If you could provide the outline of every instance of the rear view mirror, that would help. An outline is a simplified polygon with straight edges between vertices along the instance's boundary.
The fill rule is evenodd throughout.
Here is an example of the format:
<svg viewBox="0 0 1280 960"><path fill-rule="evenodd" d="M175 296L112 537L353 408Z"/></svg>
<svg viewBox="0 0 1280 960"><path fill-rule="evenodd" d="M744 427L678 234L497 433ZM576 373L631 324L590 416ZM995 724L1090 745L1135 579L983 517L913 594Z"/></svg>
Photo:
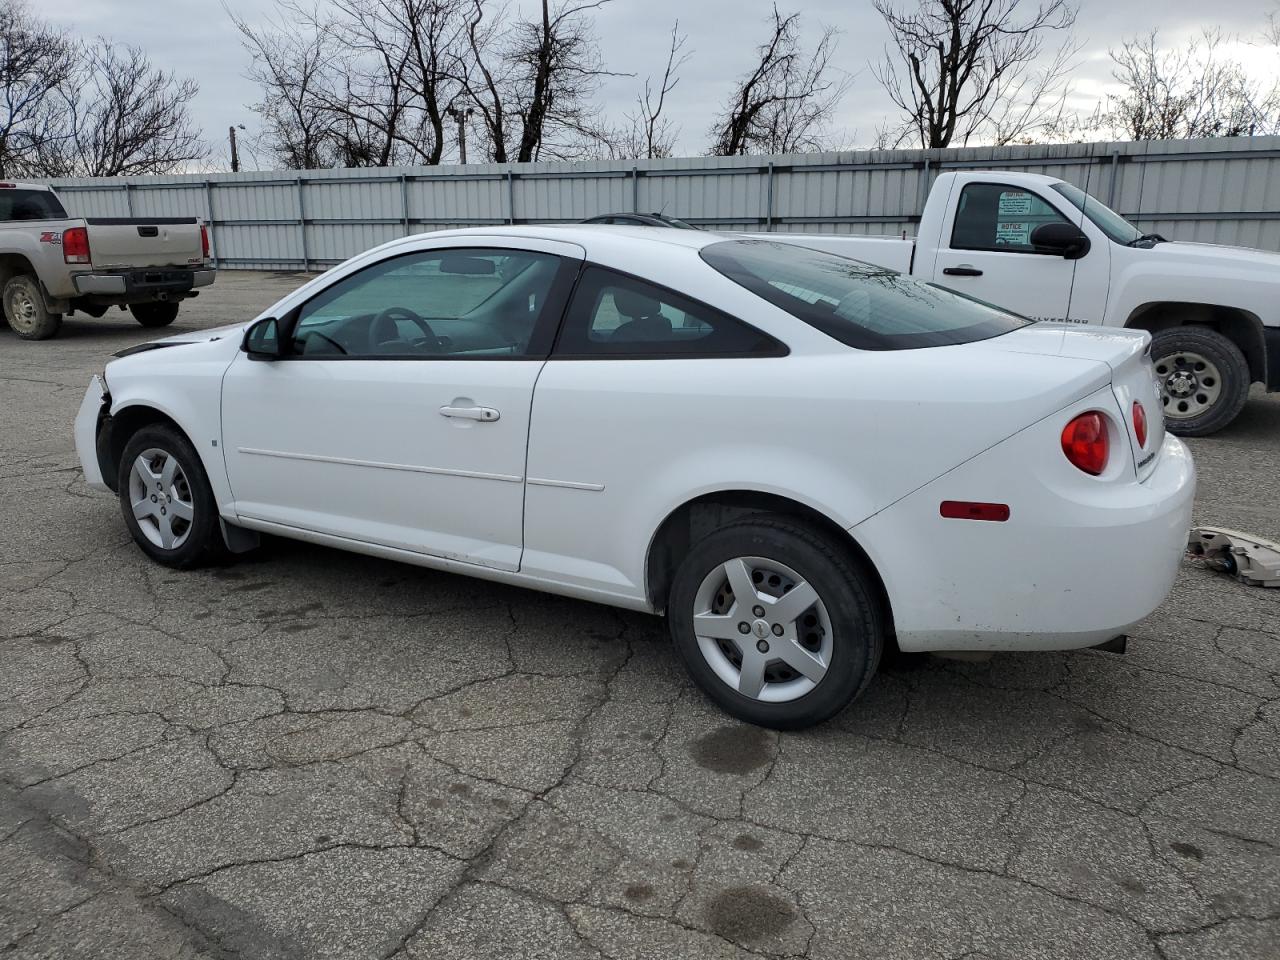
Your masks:
<svg viewBox="0 0 1280 960"><path fill-rule="evenodd" d="M247 329L240 348L252 359L263 360L275 360L283 356L283 346L279 333L279 324L276 318L270 317L258 320Z"/></svg>
<svg viewBox="0 0 1280 960"><path fill-rule="evenodd" d="M1030 242L1039 251L1058 254L1067 259L1079 259L1087 253L1090 247L1090 240L1076 225L1064 222L1044 223L1034 229L1030 236Z"/></svg>
<svg viewBox="0 0 1280 960"><path fill-rule="evenodd" d="M486 275L493 275L496 271L495 265L492 260L479 257L473 257L462 255L445 255L440 262L440 272L444 274L469 275L477 276Z"/></svg>

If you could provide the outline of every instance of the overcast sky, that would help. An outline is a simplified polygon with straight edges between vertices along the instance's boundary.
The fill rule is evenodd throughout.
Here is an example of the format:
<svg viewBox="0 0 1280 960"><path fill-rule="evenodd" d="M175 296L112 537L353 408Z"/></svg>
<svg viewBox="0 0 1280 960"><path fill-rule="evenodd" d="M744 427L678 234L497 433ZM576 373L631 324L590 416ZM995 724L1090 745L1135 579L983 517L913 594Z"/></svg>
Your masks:
<svg viewBox="0 0 1280 960"><path fill-rule="evenodd" d="M751 65L754 47L763 39L769 0L612 0L596 17L602 53L610 70L637 76L610 79L599 95L606 112L618 118L630 108L646 73L661 73L672 23L677 17L692 54L673 97L671 117L682 128L677 154L705 153L706 132L714 108L722 103L734 79ZM101 35L142 46L158 66L196 78L201 88L193 113L214 149L214 158L225 158L227 126L243 123L252 134L257 124L249 107L257 98L256 88L242 77L249 61L224 10L212 0L38 0L33 9L80 35ZM1074 80L1078 100L1092 104L1109 79L1108 49L1124 39L1159 27L1162 43L1180 43L1207 26L1252 40L1280 0L1082 0L1075 33L1085 45ZM812 38L825 23L842 30L837 61L854 78L837 122L851 145L866 146L892 107L867 66L882 55L887 31L867 0L796 0L778 3L782 10L803 9L805 35ZM1260 75L1276 73L1275 57L1242 43L1231 51ZM233 10L253 22L267 16L275 0L228 0Z"/></svg>

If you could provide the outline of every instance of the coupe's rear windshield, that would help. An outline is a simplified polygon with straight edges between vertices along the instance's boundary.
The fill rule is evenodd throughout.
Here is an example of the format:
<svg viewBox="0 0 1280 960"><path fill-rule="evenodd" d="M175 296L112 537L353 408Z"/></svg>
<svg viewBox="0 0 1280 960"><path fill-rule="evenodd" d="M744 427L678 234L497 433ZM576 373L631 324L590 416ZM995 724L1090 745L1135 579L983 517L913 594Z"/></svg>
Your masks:
<svg viewBox="0 0 1280 960"><path fill-rule="evenodd" d="M40 191L18 188L0 188L0 222L66 219L66 212L57 198L51 191Z"/></svg>
<svg viewBox="0 0 1280 960"><path fill-rule="evenodd" d="M1032 322L995 307L879 267L787 243L746 239L715 243L702 248L699 255L714 269L757 295L847 345L866 350L891 350L958 344L996 337Z"/></svg>

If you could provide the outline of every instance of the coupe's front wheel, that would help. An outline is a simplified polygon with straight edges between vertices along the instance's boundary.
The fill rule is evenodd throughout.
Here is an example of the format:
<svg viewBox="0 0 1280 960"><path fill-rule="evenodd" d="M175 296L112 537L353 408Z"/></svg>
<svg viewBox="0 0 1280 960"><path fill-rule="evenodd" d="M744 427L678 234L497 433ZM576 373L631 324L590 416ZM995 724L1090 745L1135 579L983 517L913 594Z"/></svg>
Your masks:
<svg viewBox="0 0 1280 960"><path fill-rule="evenodd" d="M130 438L121 455L117 488L125 522L138 546L156 562L173 568L188 568L221 559L225 554L216 503L203 466L187 438L169 425L153 424L142 428Z"/></svg>
<svg viewBox="0 0 1280 960"><path fill-rule="evenodd" d="M757 515L727 525L695 544L677 571L671 590L667 614L673 639L695 682L728 713L753 724L780 729L798 729L822 722L840 711L865 689L875 672L883 649L884 619L870 578L844 545L805 523L783 516Z"/></svg>

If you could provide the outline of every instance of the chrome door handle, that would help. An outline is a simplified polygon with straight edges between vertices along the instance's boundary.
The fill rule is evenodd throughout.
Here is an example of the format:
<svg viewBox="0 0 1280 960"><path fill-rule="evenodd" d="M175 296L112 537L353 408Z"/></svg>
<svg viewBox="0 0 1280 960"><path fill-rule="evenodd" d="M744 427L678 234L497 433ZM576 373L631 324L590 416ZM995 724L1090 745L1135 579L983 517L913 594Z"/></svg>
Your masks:
<svg viewBox="0 0 1280 960"><path fill-rule="evenodd" d="M455 406L445 405L438 409L441 416L473 420L483 422L493 422L500 419L500 412L494 408L478 406Z"/></svg>

